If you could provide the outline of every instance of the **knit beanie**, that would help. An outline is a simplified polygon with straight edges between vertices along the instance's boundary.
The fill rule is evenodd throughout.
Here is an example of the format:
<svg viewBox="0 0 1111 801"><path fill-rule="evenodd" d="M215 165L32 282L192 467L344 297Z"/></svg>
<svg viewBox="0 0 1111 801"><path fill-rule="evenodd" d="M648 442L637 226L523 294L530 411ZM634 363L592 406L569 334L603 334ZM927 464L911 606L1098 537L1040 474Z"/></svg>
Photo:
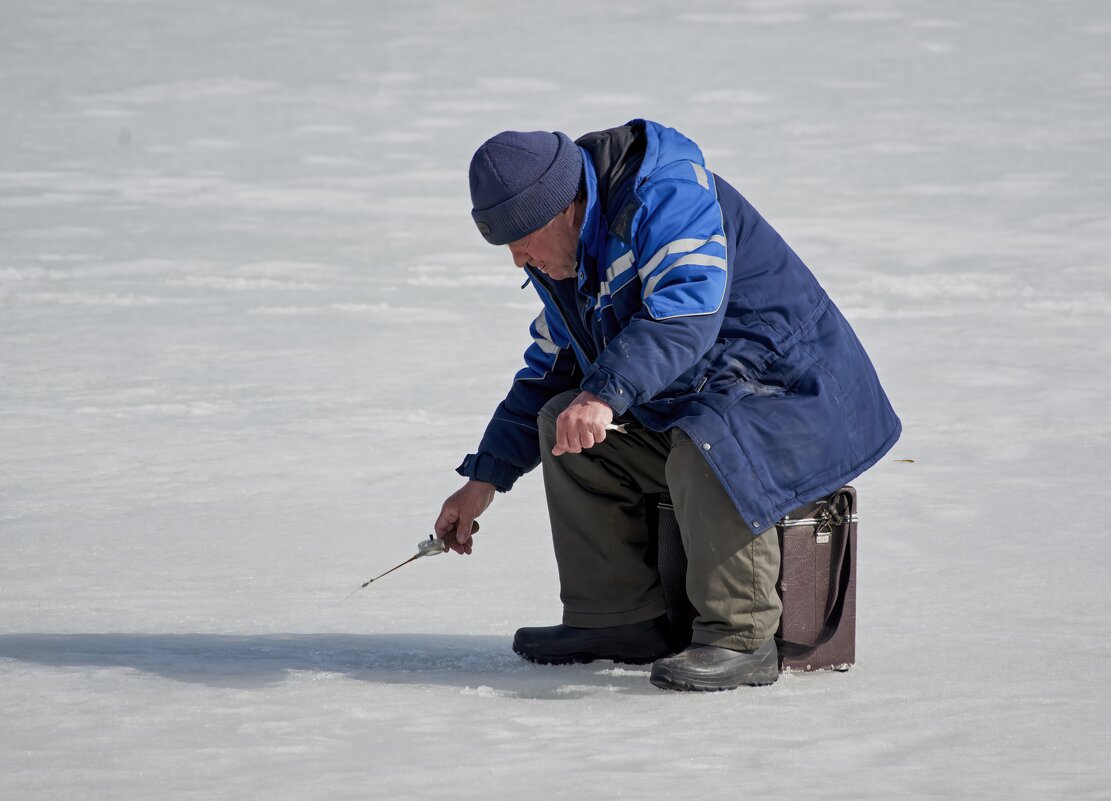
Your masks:
<svg viewBox="0 0 1111 801"><path fill-rule="evenodd" d="M559 132L525 132L505 131L488 140L475 152L470 165L470 189L473 207L472 216L479 230L488 242L495 245L504 245L522 238L548 223L570 204L577 194L582 175L582 158L578 148L566 134Z"/></svg>

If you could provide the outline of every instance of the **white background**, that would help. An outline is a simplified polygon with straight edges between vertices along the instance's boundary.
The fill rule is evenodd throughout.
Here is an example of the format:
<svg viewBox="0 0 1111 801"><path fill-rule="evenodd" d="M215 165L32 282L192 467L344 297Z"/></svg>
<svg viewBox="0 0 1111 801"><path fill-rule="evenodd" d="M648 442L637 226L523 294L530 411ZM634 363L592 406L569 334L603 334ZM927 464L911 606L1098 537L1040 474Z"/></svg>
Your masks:
<svg viewBox="0 0 1111 801"><path fill-rule="evenodd" d="M1111 798L1107 683L1111 409L1111 6L1095 1L830 0L510 3L469 1L0 2L0 796L6 799L111 798L485 799L494 798ZM561 129L573 137L636 117L655 118L688 134L801 254L859 332L906 427L897 449L861 479L858 666L848 674L786 675L775 686L706 696L658 692L642 670L602 664L556 668L524 664L509 649L515 627L559 622L558 591L538 473L528 476L489 510L473 556L425 559L343 601L353 587L413 553L517 367L538 302L503 250L486 246L469 219L466 167L474 148L500 129Z"/></svg>

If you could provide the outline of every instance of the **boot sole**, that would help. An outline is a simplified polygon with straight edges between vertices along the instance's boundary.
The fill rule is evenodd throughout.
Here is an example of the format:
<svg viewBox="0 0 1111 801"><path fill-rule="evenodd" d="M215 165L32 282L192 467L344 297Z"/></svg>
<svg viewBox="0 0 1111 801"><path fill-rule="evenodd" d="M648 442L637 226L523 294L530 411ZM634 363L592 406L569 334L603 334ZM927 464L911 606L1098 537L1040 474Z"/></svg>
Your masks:
<svg viewBox="0 0 1111 801"><path fill-rule="evenodd" d="M671 670L668 666L657 665L651 672L650 683L661 689L667 690L705 692L722 691L736 689L742 686L769 686L777 681L779 675L777 663L771 666L756 665L754 669L738 675L717 677L701 676L694 676Z"/></svg>
<svg viewBox="0 0 1111 801"><path fill-rule="evenodd" d="M731 682L723 683L698 682L693 680L685 680L653 675L650 679L651 684L662 690L690 692L714 692L738 689L742 686L757 687L769 686L775 683L778 677L767 680L747 680L736 683Z"/></svg>
<svg viewBox="0 0 1111 801"><path fill-rule="evenodd" d="M556 656L543 656L530 654L513 647L514 652L525 660L536 664L551 665L580 664L588 664L599 660L610 661L620 664L639 665L650 664L660 657L636 658L621 656L611 656L595 654L572 654Z"/></svg>

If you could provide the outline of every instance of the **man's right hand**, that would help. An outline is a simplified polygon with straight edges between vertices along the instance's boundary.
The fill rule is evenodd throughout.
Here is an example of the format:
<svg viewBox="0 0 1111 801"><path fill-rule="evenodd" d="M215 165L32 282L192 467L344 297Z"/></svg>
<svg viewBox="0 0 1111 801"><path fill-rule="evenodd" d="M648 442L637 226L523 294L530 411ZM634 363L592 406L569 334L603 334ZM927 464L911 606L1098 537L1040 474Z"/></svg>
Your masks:
<svg viewBox="0 0 1111 801"><path fill-rule="evenodd" d="M452 550L460 554L470 554L472 550L471 534L473 521L487 509L494 499L496 488L492 484L471 479L445 501L434 526L437 536Z"/></svg>

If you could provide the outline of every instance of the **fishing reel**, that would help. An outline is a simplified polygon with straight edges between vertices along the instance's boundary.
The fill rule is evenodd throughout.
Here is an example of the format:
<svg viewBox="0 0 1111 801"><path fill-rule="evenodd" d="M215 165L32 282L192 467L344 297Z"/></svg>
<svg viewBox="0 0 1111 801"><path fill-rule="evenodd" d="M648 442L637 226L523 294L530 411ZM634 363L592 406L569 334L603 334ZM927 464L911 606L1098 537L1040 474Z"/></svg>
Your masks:
<svg viewBox="0 0 1111 801"><path fill-rule="evenodd" d="M364 588L375 581L409 563L425 556L434 555L446 552L449 548L445 541L429 534L428 539L418 542L417 553L400 564L373 578L368 580L349 594L348 598L360 589ZM478 532L480 528L478 522L474 521L472 525L472 534Z"/></svg>

